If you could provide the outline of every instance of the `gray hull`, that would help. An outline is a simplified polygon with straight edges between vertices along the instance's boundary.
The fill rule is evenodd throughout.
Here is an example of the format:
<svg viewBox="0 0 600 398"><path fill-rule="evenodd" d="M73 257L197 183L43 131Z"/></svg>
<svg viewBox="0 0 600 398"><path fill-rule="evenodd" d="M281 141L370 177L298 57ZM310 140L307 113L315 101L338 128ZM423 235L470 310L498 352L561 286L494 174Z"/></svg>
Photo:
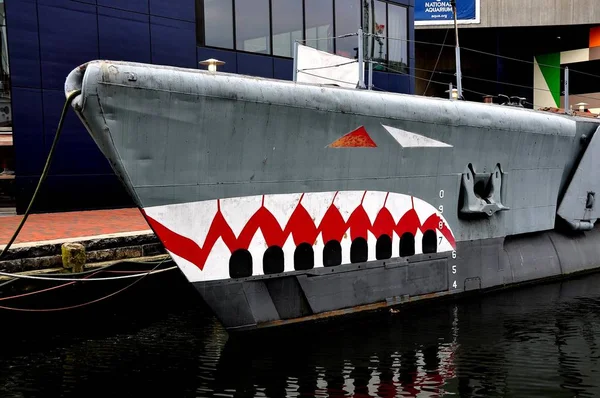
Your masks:
<svg viewBox="0 0 600 398"><path fill-rule="evenodd" d="M558 276L596 268L598 233L593 227L598 215L595 197L599 182L594 154L599 150L598 122L503 106L299 84L234 75L140 64L94 61L71 72L64 90L83 89L73 107L179 266L228 329L245 329L319 318L422 299ZM561 223L570 233L562 234L555 229Z"/></svg>

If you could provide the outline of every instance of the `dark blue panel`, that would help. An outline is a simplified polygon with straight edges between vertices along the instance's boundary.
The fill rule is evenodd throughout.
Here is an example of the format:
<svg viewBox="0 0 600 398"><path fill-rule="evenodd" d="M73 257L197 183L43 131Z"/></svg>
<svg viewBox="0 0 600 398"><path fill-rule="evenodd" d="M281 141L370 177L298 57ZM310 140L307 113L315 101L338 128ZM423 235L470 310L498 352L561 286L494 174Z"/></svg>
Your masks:
<svg viewBox="0 0 600 398"><path fill-rule="evenodd" d="M50 174L105 174L113 172L108 162L95 144L77 116L72 112L68 112L65 121L53 163L50 170ZM65 100L64 92L55 90L43 90L44 130L46 147L49 149L54 138L61 111Z"/></svg>
<svg viewBox="0 0 600 398"><path fill-rule="evenodd" d="M90 7L93 12L71 10L62 8L46 6L39 6L38 11L41 16L39 25L40 33L41 63L43 80L42 84L43 88L62 89L67 75L75 68L84 63L98 58L98 39L97 18L94 7Z"/></svg>
<svg viewBox="0 0 600 398"><path fill-rule="evenodd" d="M373 84L374 88L373 89L377 91L390 91L389 88L389 73L374 71L373 74Z"/></svg>
<svg viewBox="0 0 600 398"><path fill-rule="evenodd" d="M273 57L242 53L238 53L237 55L238 73L247 75L271 78L273 78Z"/></svg>
<svg viewBox="0 0 600 398"><path fill-rule="evenodd" d="M41 5L46 5L69 9L79 11L90 12L94 12L95 8L96 0L37 0L37 3Z"/></svg>
<svg viewBox="0 0 600 398"><path fill-rule="evenodd" d="M40 175L45 161L46 153L44 147L43 112L42 101L42 94L40 89L35 89L12 87L12 94L13 136L15 150L15 170L17 175Z"/></svg>
<svg viewBox="0 0 600 398"><path fill-rule="evenodd" d="M278 79L287 80L293 80L293 60L289 59L274 58L273 62L274 78Z"/></svg>
<svg viewBox="0 0 600 398"><path fill-rule="evenodd" d="M104 6L130 11L141 13L148 14L149 12L148 0L97 0L97 4L100 6Z"/></svg>
<svg viewBox="0 0 600 398"><path fill-rule="evenodd" d="M149 0L150 6L150 13L153 15L195 22L195 0Z"/></svg>
<svg viewBox="0 0 600 398"><path fill-rule="evenodd" d="M34 209L34 213L48 212L86 210L113 208L134 207L133 202L116 176L111 175L77 176L49 176L45 181L40 190ZM17 198L17 213L22 214L26 208L38 181L37 177L27 177L17 176L16 182Z"/></svg>
<svg viewBox="0 0 600 398"><path fill-rule="evenodd" d="M393 74L389 73L388 76L388 91L402 93L410 93L410 84L411 78L409 75L399 74Z"/></svg>
<svg viewBox="0 0 600 398"><path fill-rule="evenodd" d="M236 53L232 51L221 50L209 48L199 47L197 50L198 58L198 62L203 60L212 58L220 60L225 62L225 65L219 66L218 69L220 71L232 73L237 73L237 64ZM207 69L207 67L202 65L197 65L201 69Z"/></svg>
<svg viewBox="0 0 600 398"><path fill-rule="evenodd" d="M195 24L187 22L173 20L151 16L152 63L157 64L168 65L192 68L197 68L196 57L196 41Z"/></svg>
<svg viewBox="0 0 600 398"><path fill-rule="evenodd" d="M129 12L106 9L99 7L98 25L99 35L99 57L104 59L121 60L147 63L151 63L150 33L149 18L147 15L138 14Z"/></svg>
<svg viewBox="0 0 600 398"><path fill-rule="evenodd" d="M33 0L23 0L19 1L9 1L5 3L7 18L7 32L8 44L10 51L10 58L11 81L13 87L41 87L40 65L38 32L37 17L37 8Z"/></svg>

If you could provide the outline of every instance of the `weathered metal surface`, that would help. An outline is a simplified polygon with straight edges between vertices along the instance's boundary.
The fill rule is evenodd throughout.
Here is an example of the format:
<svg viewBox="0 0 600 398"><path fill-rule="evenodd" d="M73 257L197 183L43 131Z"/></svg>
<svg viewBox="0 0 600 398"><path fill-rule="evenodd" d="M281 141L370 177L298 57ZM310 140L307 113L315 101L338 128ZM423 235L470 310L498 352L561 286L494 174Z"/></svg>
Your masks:
<svg viewBox="0 0 600 398"><path fill-rule="evenodd" d="M596 203L596 199L600 199L600 178L598 178L598 170L600 170L600 129L599 127L593 135L573 176L558 209L558 215L570 224L575 229L584 229L576 227L586 223L591 226L585 229L590 229L600 216L600 203Z"/></svg>
<svg viewBox="0 0 600 398"><path fill-rule="evenodd" d="M557 189L566 159L566 150L575 135L575 122L559 116L514 108L378 92L323 87L217 73L117 62L95 62L88 65L82 82L83 92L78 108L98 144L142 207L259 194L355 190L362 189L413 194L436 206L444 205L444 215L457 232L457 240L470 240L550 229L554 226ZM491 220L465 223L457 218L458 178L469 162L480 172L491 172L499 163L508 176L506 206L512 208ZM453 145L448 147L403 148L381 124L394 127ZM362 125L378 146L373 148L325 148L328 144ZM127 80L132 72L137 76L136 82ZM438 197L443 189L446 199Z"/></svg>
<svg viewBox="0 0 600 398"><path fill-rule="evenodd" d="M227 329L248 329L323 318L402 302L532 281L598 267L593 258L600 235L594 230L578 240L552 235L559 201L569 207L571 184L578 184L576 168L588 170L586 154L598 151L583 137L599 125L576 118L503 106L301 84L202 71L119 62L97 61L75 70L67 80L66 91L82 88L82 95L73 103L77 113L140 207L144 208L155 230L168 249L177 240L177 253L172 256ZM224 268L215 273L203 265L218 244L223 250L217 261L208 261L207 266L231 267L233 251L243 248L254 261L249 274L230 280ZM465 200L461 181L465 170L476 170L478 179L468 186L472 206L469 217L458 216ZM326 239L347 243L340 252L341 265L324 267ZM296 251L302 243L313 247L315 264L307 270L296 269ZM336 210L337 238L325 238L321 223L326 212ZM413 253L399 253L400 225L408 225L414 240ZM410 202L402 214L379 216L399 209L386 200L403 193ZM393 245L384 261L374 248L383 234L389 234ZM276 246L282 262L274 272L267 269L266 249ZM358 261L352 247L359 236L368 248ZM427 255L425 233L435 228L433 253ZM239 203L235 208L221 208L221 203ZM220 233L211 233L212 224L219 223ZM565 260L577 249L585 254ZM428 227L429 213L436 216ZM402 215L414 217L408 224ZM331 193L331 198L314 199Z"/></svg>

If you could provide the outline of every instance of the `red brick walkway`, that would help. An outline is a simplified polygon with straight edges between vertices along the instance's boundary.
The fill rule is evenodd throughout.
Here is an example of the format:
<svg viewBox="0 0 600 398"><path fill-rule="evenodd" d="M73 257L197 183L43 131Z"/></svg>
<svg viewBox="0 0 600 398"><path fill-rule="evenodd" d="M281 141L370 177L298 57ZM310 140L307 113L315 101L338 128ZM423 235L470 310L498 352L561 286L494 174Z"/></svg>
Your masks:
<svg viewBox="0 0 600 398"><path fill-rule="evenodd" d="M36 242L41 241L83 237L139 231L146 231L150 229L138 208L128 209L106 210L74 212L43 214L33 214L29 216L15 243ZM0 217L0 245L6 244L16 229L23 216L12 216Z"/></svg>

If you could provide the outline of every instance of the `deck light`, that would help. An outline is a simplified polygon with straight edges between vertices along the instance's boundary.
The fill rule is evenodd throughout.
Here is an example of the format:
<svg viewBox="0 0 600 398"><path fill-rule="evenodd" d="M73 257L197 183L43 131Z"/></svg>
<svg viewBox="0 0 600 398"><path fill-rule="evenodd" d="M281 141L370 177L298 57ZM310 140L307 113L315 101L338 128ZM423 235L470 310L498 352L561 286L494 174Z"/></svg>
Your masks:
<svg viewBox="0 0 600 398"><path fill-rule="evenodd" d="M217 70L217 66L220 66L225 64L225 62L212 58L199 62L202 65L208 65L208 71L212 72L216 72Z"/></svg>
<svg viewBox="0 0 600 398"><path fill-rule="evenodd" d="M451 95L450 99L455 100L459 99L458 98L458 89L454 88L450 89L452 90L448 90L444 91L447 93L451 93Z"/></svg>
<svg viewBox="0 0 600 398"><path fill-rule="evenodd" d="M575 105L579 107L579 111L584 112L588 103L581 102L576 104Z"/></svg>

